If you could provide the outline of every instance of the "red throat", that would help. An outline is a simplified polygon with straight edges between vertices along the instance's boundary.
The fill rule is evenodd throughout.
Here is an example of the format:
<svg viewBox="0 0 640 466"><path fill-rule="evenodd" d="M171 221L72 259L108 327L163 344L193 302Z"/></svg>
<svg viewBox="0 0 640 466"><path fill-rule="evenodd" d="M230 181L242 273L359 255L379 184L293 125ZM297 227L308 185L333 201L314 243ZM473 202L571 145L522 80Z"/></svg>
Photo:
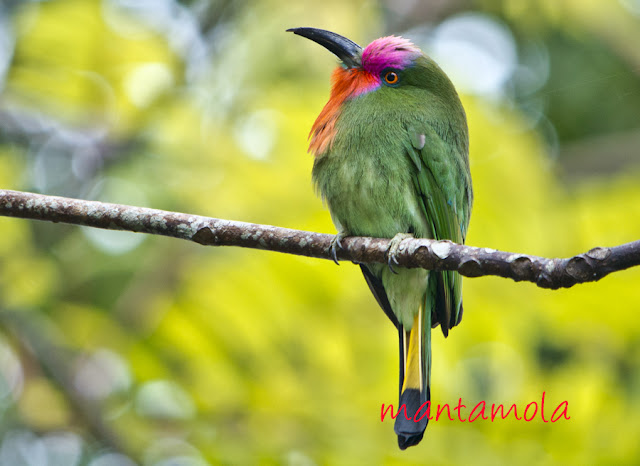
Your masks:
<svg viewBox="0 0 640 466"><path fill-rule="evenodd" d="M336 129L335 125L340 113L342 105L346 100L378 87L380 84L377 77L364 70L355 68L349 69L340 67L335 69L332 75L332 87L329 100L317 118L312 127L309 135L310 139L309 151L317 158L321 157L331 146L336 134Z"/></svg>

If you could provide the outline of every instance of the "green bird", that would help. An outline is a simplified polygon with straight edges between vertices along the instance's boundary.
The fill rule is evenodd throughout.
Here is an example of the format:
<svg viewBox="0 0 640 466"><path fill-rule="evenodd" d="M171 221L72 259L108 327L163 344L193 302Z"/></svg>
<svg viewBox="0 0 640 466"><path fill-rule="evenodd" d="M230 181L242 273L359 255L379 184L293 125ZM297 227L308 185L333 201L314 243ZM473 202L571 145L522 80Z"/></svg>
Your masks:
<svg viewBox="0 0 640 466"><path fill-rule="evenodd" d="M393 266L400 241L410 236L464 243L469 222L473 196L468 156L468 132L465 112L452 82L437 64L410 41L400 37L390 36L377 39L363 49L351 40L326 30L303 27L288 30L324 46L341 60L340 66L333 72L330 98L313 125L310 134L310 151L315 157L312 176L317 189L328 206L338 233L332 247L334 260L342 238L349 236L393 238L388 253L389 264L364 264L360 266L372 293L399 333L400 363L400 409L404 404L407 415L400 413L396 418L394 427L400 449L419 444L429 421L425 413L430 401L431 329L439 324L445 337L451 328L459 324L463 313L461 275L452 271L437 272Z"/></svg>

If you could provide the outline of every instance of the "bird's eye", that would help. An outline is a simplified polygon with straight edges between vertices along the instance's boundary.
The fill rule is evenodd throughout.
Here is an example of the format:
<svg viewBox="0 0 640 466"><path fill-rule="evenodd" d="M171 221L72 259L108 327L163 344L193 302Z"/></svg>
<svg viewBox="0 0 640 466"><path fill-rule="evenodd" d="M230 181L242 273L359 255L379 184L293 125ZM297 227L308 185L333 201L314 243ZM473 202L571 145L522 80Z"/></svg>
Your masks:
<svg viewBox="0 0 640 466"><path fill-rule="evenodd" d="M394 85L398 83L399 79L397 72L393 71L387 71L384 75L384 79L386 83L390 85Z"/></svg>

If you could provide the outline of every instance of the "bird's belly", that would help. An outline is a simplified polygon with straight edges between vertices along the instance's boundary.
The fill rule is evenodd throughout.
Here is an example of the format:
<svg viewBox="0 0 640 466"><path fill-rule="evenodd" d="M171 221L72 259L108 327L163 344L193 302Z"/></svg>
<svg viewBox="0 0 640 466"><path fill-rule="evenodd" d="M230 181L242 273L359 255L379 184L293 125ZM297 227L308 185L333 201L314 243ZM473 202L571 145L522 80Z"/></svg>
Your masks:
<svg viewBox="0 0 640 466"><path fill-rule="evenodd" d="M319 187L329 207L334 223L341 232L348 235L383 237L392 237L398 233L413 233L419 237L431 237L423 209L420 208L419 201L408 167L402 164L395 167L386 167L378 160L372 158L358 163L344 164L332 171L334 175L327 177Z"/></svg>
<svg viewBox="0 0 640 466"><path fill-rule="evenodd" d="M314 167L313 175L319 189L327 203L334 223L341 234L348 236L366 236L391 238L400 233L412 233L417 237L432 237L425 213L412 180L414 167L408 157L393 159L383 154L378 157L374 154L365 158L360 154L352 154L348 160L343 157L332 157L319 162ZM386 264L371 264L367 266L373 274L382 281L393 311L399 321L406 329L410 329L413 323L413 319L424 299L428 281L428 271L421 269L398 269L398 274L392 273Z"/></svg>

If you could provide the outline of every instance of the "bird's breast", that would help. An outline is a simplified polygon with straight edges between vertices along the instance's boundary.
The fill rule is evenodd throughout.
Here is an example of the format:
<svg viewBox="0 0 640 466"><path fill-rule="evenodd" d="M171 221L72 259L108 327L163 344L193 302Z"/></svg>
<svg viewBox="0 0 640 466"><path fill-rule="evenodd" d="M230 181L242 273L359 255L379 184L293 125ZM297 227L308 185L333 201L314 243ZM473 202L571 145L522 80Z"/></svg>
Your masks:
<svg viewBox="0 0 640 466"><path fill-rule="evenodd" d="M329 208L336 227L344 234L383 237L392 237L396 234L410 232L421 237L431 237L424 211L414 183L417 167L406 152L408 135L407 128L407 111L398 105L392 97L398 95L384 88L347 101L342 105L339 116L335 123L335 134L331 146L315 159L313 173L314 182Z"/></svg>

